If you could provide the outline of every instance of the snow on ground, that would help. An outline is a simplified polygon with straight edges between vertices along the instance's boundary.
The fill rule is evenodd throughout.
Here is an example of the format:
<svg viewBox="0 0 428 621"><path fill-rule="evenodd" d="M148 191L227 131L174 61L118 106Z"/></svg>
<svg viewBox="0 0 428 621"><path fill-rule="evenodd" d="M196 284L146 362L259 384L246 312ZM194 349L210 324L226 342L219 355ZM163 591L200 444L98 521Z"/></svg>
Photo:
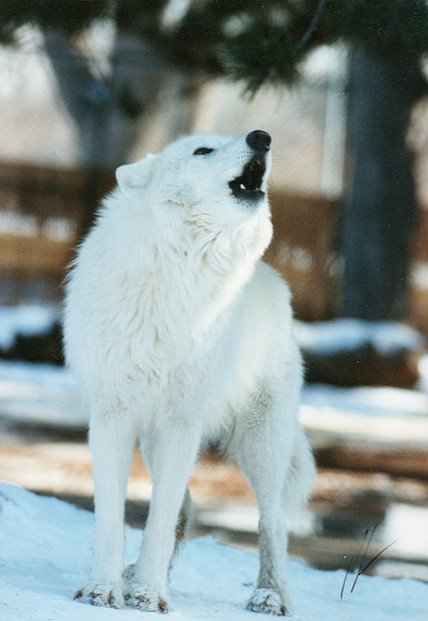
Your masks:
<svg viewBox="0 0 428 621"><path fill-rule="evenodd" d="M341 388L323 384L314 384L304 387L302 399L303 408L327 409L356 414L367 417L377 416L390 418L401 417L408 419L419 416L428 416L428 396L421 390L413 390L388 387L369 387Z"/></svg>
<svg viewBox="0 0 428 621"><path fill-rule="evenodd" d="M87 416L80 399L75 382L67 370L55 365L4 361L0 360L0 415L22 422L34 422L47 425L57 425L72 428L80 428L87 426Z"/></svg>
<svg viewBox="0 0 428 621"><path fill-rule="evenodd" d="M118 610L93 607L72 601L73 592L87 580L90 561L90 544L93 525L93 515L54 498L40 497L21 488L3 483L0 487L0 564L2 578L0 584L0 618L4 621L74 621L79 618L89 621L115 620L120 621L155 619L153 613L144 613L127 608ZM295 621L329 621L333 619L360 620L366 617L373 621L426 621L428 617L428 585L408 579L388 580L384 578L360 576L354 590L350 591L355 576L348 576L342 600L340 596L345 576L344 570L329 572L308 568L298 561L289 561L289 584L296 610ZM167 618L172 621L240 621L263 618L245 610L245 603L252 591L257 574L258 559L255 554L218 544L210 537L203 537L185 543L171 573L171 603L173 610ZM126 563L135 560L140 544L140 532L126 527Z"/></svg>
<svg viewBox="0 0 428 621"><path fill-rule="evenodd" d="M379 354L388 355L404 350L423 350L424 340L421 334L412 328L404 324L390 321L366 321L349 318L344 318L328 321L311 323L295 322L295 331L296 337L301 347L308 351L323 354L331 354L356 350L370 343Z"/></svg>
<svg viewBox="0 0 428 621"><path fill-rule="evenodd" d="M90 546L94 516L53 498L39 497L18 487L0 483L0 620L5 621L75 621L78 617L89 621L154 619L153 614L127 609L120 611L85 606L72 600L73 592L86 581L90 564ZM348 577L343 599L340 595L345 576L344 571L324 572L309 568L296 561L289 561L289 583L296 609L296 621L330 621L336 618L351 621L367 617L372 621L426 621L428 617L428 585L407 579L391 581L384 578L360 576L353 593L349 591L355 577ZM218 544L213 539L205 537L186 543L172 572L171 591L172 613L167 617L173 621L241 621L258 618L244 609L257 575L257 557L253 554ZM65 369L49 365L0 361L0 414L21 421L35 421L53 425L81 427L87 423L73 380ZM366 388L344 389L321 386L308 386L303 392L302 417L316 426L321 419L334 425L336 420L355 417L383 418L389 415L390 427L394 417L405 419L407 425L427 418L428 359L426 355L421 364L423 381L419 390L410 391L391 388ZM416 335L398 326L370 326L335 322L336 326L298 327L300 343L308 348L332 347L335 342L342 345L372 341L382 352L406 344L419 345ZM16 332L30 334L49 329L56 316L51 310L38 307L4 309L0 308L0 348L9 346ZM134 560L140 545L140 533L127 527L127 563Z"/></svg>
<svg viewBox="0 0 428 621"><path fill-rule="evenodd" d="M29 305L11 306L0 306L0 349L8 349L13 343L15 336L19 333L25 336L30 336L36 334L41 334L49 331L57 318L58 314L52 307L46 306L27 304Z"/></svg>

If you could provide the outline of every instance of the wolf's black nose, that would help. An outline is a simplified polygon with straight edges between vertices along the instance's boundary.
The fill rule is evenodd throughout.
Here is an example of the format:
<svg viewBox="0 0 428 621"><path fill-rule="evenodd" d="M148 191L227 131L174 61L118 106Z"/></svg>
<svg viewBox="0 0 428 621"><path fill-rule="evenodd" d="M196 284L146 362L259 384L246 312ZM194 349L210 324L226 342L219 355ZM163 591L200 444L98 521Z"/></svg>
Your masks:
<svg viewBox="0 0 428 621"><path fill-rule="evenodd" d="M249 146L253 149L257 151L268 151L270 147L271 140L271 136L267 132L260 130L256 130L249 133L246 137L246 141Z"/></svg>

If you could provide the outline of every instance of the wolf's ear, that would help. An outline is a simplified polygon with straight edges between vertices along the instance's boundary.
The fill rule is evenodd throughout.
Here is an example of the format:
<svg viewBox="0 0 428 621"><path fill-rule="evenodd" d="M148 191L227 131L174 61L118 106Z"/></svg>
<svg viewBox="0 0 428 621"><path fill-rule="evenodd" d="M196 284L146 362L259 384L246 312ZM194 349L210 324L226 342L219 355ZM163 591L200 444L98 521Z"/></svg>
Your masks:
<svg viewBox="0 0 428 621"><path fill-rule="evenodd" d="M144 159L128 165L119 166L116 170L116 178L119 186L123 191L141 190L148 186L152 172L153 162L156 156L152 154L148 154Z"/></svg>

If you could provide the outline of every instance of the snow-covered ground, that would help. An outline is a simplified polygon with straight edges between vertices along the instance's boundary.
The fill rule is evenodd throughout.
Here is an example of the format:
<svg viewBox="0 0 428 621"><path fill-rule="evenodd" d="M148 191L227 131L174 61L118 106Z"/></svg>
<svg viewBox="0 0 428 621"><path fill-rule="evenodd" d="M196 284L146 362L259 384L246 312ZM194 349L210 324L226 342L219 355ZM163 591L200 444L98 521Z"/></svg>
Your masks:
<svg viewBox="0 0 428 621"><path fill-rule="evenodd" d="M336 353L356 350L370 343L378 353L386 355L403 350L423 349L424 341L422 335L408 325L390 321L366 321L349 318L345 318L322 322L308 323L295 321L295 332L300 345L307 351L322 353Z"/></svg>
<svg viewBox="0 0 428 621"><path fill-rule="evenodd" d="M74 621L81 618L86 621L154 619L153 613L144 613L127 608L120 611L86 606L72 600L73 592L87 580L90 557L90 544L93 525L93 515L54 498L40 497L18 487L6 484L0 484L0 565L2 578L0 584L0 618L4 621ZM355 576L348 576L342 599L341 593L345 577L345 571L324 572L309 568L297 561L289 561L289 583L296 611L295 619L303 621L329 621L333 619L360 620L366 617L374 621L426 621L428 617L428 585L408 579L388 580L384 578L360 576L352 593L350 592ZM252 591L257 574L257 555L219 544L209 537L202 537L185 543L175 563L171 577L171 603L173 610L168 617L171 621L240 621L256 619L255 614L245 610L245 603ZM138 553L141 535L138 531L126 527L126 562L132 562Z"/></svg>
<svg viewBox="0 0 428 621"><path fill-rule="evenodd" d="M74 380L66 369L58 366L47 364L36 364L21 362L0 361L0 415L21 422L34 422L41 424L73 428L80 428L87 425L87 418L85 410L82 406Z"/></svg>
<svg viewBox="0 0 428 621"><path fill-rule="evenodd" d="M0 621L75 621L78 617L88 621L154 618L145 613L129 609L121 611L89 607L72 601L73 592L85 582L90 562L90 549L93 515L53 498L39 497L18 487L0 483ZM307 567L296 561L289 561L290 588L296 608L296 619L321 621L334 619L359 620L367 616L373 621L428 621L428 585L408 579L392 580L361 575L352 594L350 590L355 577L348 576L343 598L340 597L345 575L344 571L324 572ZM218 544L212 538L200 538L185 544L173 570L171 585L172 620L215 620L236 621L258 618L244 608L257 576L257 558L254 554ZM376 424L384 429L387 416L389 433L402 439L405 432L411 442L426 442L428 409L428 357L421 362L422 380L419 389L410 391L391 388L367 388L343 389L324 386L309 386L303 391L302 418L308 427L320 431L333 431L337 422L349 424L349 430L369 436L376 432ZM85 411L80 402L74 382L65 369L50 365L0 361L0 415L19 421L36 421L55 426L80 428L87 424ZM23 307L18 312L0 308L0 347L9 347L16 332L29 334L47 329L56 317L55 312L37 307ZM381 326L378 332L373 326L355 326L355 338L372 339L383 349L390 343L400 344L415 338L411 332L391 330L392 326ZM310 335L301 325L300 338L315 347L331 347L339 333L333 332L329 345L321 330ZM132 562L138 551L141 534L127 527L127 562ZM350 541L349 555L356 553Z"/></svg>
<svg viewBox="0 0 428 621"><path fill-rule="evenodd" d="M25 336L29 336L46 332L51 328L54 322L58 317L58 312L53 308L49 306L43 306L35 304L27 304L29 305L11 306L0 306L0 349L4 350L10 347L13 343L15 336L19 333Z"/></svg>

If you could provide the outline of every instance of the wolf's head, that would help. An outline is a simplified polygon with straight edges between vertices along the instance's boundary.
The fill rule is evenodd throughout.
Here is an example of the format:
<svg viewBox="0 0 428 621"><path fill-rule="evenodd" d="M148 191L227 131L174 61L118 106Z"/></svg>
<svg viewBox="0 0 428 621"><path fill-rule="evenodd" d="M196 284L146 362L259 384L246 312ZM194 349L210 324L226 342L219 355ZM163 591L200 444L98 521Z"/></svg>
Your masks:
<svg viewBox="0 0 428 621"><path fill-rule="evenodd" d="M154 220L160 219L161 226L186 228L195 234L204 234L205 242L222 237L249 239L259 237L264 250L271 237L270 214L266 195L268 175L271 167L270 137L267 132L256 130L238 139L210 134L185 137L170 145L157 155L150 155L136 163L118 168L116 173L119 188L136 206L140 205L151 211Z"/></svg>

